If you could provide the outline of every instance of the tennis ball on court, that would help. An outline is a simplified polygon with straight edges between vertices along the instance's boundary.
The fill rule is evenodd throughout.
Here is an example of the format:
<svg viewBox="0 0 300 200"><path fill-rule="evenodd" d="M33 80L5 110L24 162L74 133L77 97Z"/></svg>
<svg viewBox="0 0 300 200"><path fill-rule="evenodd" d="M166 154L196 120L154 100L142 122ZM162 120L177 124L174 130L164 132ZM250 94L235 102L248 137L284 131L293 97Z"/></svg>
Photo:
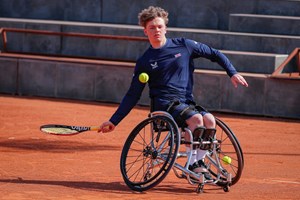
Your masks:
<svg viewBox="0 0 300 200"><path fill-rule="evenodd" d="M228 156L224 156L222 159L223 163L227 165L227 164L231 164L231 158Z"/></svg>
<svg viewBox="0 0 300 200"><path fill-rule="evenodd" d="M149 77L147 73L141 73L139 76L139 81L142 83L147 83L149 79Z"/></svg>

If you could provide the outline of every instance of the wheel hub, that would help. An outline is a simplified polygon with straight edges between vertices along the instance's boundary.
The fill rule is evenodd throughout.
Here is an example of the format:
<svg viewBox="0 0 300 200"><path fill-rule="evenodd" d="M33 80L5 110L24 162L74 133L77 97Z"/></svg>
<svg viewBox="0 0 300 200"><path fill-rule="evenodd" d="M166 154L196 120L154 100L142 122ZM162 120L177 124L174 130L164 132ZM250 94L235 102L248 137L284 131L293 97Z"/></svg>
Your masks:
<svg viewBox="0 0 300 200"><path fill-rule="evenodd" d="M156 159L158 155L158 152L155 150L151 150L153 149L149 146L148 146L143 150L143 154L146 158L147 157L151 156L152 159Z"/></svg>

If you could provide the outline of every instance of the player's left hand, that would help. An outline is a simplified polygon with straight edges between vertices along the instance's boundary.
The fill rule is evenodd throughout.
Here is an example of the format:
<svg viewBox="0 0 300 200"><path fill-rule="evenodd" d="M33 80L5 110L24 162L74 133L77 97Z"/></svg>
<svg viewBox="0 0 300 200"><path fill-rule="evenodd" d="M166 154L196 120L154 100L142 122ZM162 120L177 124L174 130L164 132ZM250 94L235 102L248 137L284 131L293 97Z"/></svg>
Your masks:
<svg viewBox="0 0 300 200"><path fill-rule="evenodd" d="M239 74L236 74L231 77L231 81L235 88L239 87L238 86L238 84L240 84L246 87L248 87L248 83L247 82L244 78L244 77Z"/></svg>

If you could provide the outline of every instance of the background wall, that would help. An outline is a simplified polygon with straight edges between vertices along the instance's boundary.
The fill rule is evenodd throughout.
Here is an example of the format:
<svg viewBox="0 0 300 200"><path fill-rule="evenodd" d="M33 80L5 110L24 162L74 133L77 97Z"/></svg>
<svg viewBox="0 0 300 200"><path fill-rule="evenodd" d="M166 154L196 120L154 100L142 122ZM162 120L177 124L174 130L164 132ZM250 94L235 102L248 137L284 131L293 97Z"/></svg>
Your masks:
<svg viewBox="0 0 300 200"><path fill-rule="evenodd" d="M178 0L169 1L109 0L55 0L51 1L39 0L0 0L0 27L42 30L58 32L70 32L134 36L144 37L143 31L137 24L137 14L144 8L150 5L161 6L169 11L170 19L167 37L187 37L207 44L222 51L249 82L250 87L234 89L228 77L219 66L205 59L199 59L195 61L197 70L195 74L195 95L197 100L210 110L269 116L300 118L300 89L299 78L292 78L279 79L270 76L277 69L295 48L300 47L300 11L300 2L289 0L251 0L247 1L231 0L192 0L188 1ZM53 36L12 33L7 33L7 46L5 50L1 39L0 44L0 92L6 94L39 96L113 102L119 103L129 86L135 61L148 46L148 42L139 42L99 39L87 39L61 36ZM146 88L139 104L146 105L150 104ZM289 66L289 72L297 72L296 62ZM102 60L123 61L127 62L110 62ZM76 59L82 56L89 59ZM45 55L37 58L36 54Z"/></svg>
<svg viewBox="0 0 300 200"><path fill-rule="evenodd" d="M216 29L227 30L229 26L229 22L230 14L235 13L245 14L245 13L284 16L300 16L300 7L299 2L292 0L250 0L246 1L236 0L188 0L190 1L178 0L167 1L159 0L149 0L145 1L135 0L129 0L125 1L119 0L50 0L0 0L0 17L37 19L90 22L110 23L119 24L137 24L137 14L143 9L151 5L160 6L169 11L171 20L169 26L176 27L185 27L209 29Z"/></svg>

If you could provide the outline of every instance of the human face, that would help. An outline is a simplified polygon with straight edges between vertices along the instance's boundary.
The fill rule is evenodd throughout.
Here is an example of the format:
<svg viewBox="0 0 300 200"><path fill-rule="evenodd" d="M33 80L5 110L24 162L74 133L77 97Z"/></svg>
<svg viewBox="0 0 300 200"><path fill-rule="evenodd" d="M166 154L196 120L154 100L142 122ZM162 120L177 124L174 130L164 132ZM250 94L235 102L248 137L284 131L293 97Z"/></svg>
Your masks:
<svg viewBox="0 0 300 200"><path fill-rule="evenodd" d="M157 17L152 20L148 22L147 23L145 29L144 27L144 32L147 37L148 35L148 38L153 48L159 48L163 46L165 44L166 40L165 33L166 35L166 27L165 22L162 17Z"/></svg>

